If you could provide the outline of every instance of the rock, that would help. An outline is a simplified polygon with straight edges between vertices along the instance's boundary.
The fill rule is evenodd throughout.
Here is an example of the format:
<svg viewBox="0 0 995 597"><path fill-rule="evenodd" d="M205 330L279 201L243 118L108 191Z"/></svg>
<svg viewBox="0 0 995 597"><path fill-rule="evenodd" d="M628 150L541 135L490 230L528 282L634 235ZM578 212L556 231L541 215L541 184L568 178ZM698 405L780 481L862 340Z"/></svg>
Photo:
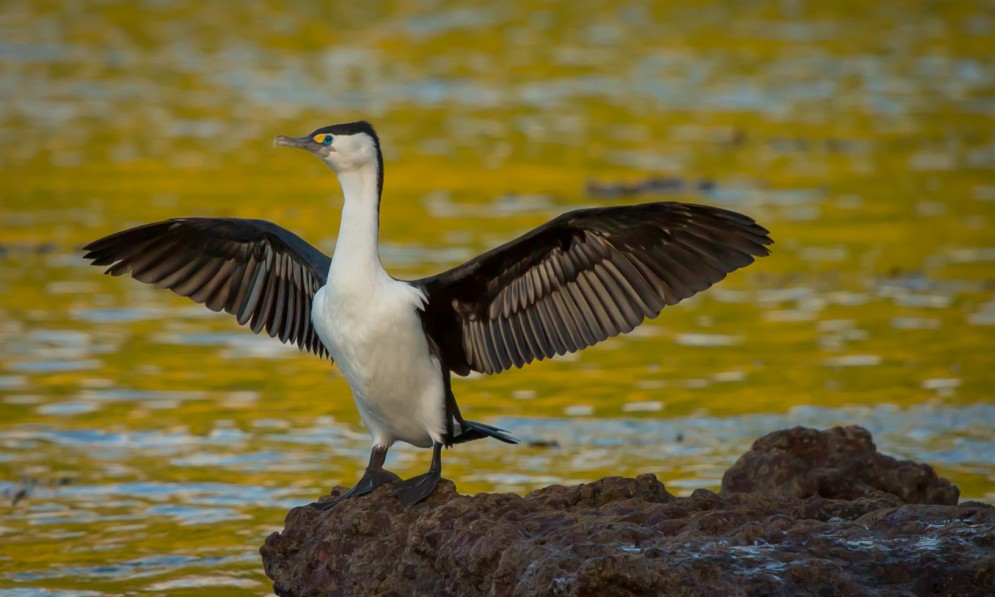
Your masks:
<svg viewBox="0 0 995 597"><path fill-rule="evenodd" d="M634 479L613 477L573 487L550 486L523 496L511 494L458 495L452 482L444 480L432 497L411 508L402 507L388 486L360 498L340 501L326 511L306 506L291 509L282 532L270 535L261 550L265 569L278 595L613 595L673 594L788 595L800 594L842 595L989 595L995 593L995 506L970 502L957 505L905 504L906 496L937 495L926 491L861 491L856 499L831 499L813 491L808 498L772 494L776 488L798 491L792 483L756 481L761 493L712 492L698 489L689 497L675 497L651 474ZM822 433L796 429L785 432L790 437L809 437L808 447L780 460L793 464L809 452L823 468L844 468L813 447ZM871 436L849 428L824 432L826 445L843 457L841 437L859 438L849 445L867 445ZM775 452L789 452L792 440L758 439L750 455L767 446ZM883 467L880 462L855 449L863 464ZM783 476L784 467L766 466L755 469ZM339 487L325 501L344 493ZM850 469L863 480L863 471Z"/></svg>
<svg viewBox="0 0 995 597"><path fill-rule="evenodd" d="M849 426L822 431L800 427L773 432L755 441L751 450L742 456L723 476L721 493L743 492L766 495L785 495L803 498L814 496L850 500L880 492L891 494L909 504L957 504L960 490L947 480L939 477L929 465L906 460L898 460L878 452L869 432L861 427Z"/></svg>
<svg viewBox="0 0 995 597"><path fill-rule="evenodd" d="M716 190L716 183L710 179L693 180L670 176L651 176L637 182L631 183L602 183L595 181L587 181L586 192L591 196L607 198L625 197L650 194L683 194L698 193L707 194Z"/></svg>

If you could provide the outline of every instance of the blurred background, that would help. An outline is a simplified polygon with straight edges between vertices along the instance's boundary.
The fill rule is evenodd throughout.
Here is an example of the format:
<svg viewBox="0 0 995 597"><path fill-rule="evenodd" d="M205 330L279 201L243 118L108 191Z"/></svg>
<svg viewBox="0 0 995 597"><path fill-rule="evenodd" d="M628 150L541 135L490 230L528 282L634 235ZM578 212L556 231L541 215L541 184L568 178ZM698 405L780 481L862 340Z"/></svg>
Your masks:
<svg viewBox="0 0 995 597"><path fill-rule="evenodd" d="M774 254L640 328L583 353L496 376L457 379L454 389L466 416L509 429L530 445L477 442L446 453L444 474L463 492L526 491L545 485L653 472L676 494L719 487L722 472L762 433L796 425L863 424L887 454L929 462L961 487L963 498L995 502L995 50L995 6L990 2L593 2L258 2L2 0L0 15L0 587L35 596L74 588L78 595L268 593L256 549L291 507L312 501L336 484L351 485L365 467L369 444L344 381L330 364L239 328L230 317L128 279L106 277L80 259L82 244L128 226L183 215L257 217L275 221L331 253L342 199L334 175L311 156L270 147L275 134L302 135L322 125L369 118L380 131L386 162L382 223L382 261L396 277L418 277L447 268L573 208L661 200L709 203L748 213L772 231ZM424 471L429 453L399 445L387 465L405 477Z"/></svg>

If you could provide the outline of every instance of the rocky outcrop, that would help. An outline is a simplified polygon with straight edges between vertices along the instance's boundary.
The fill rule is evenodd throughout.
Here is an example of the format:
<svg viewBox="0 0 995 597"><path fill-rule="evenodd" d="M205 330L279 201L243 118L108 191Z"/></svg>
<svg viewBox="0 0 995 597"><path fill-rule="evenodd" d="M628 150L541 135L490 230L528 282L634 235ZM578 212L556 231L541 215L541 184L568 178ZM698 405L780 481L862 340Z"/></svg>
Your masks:
<svg viewBox="0 0 995 597"><path fill-rule="evenodd" d="M861 427L849 426L822 431L800 427L775 432L756 440L751 450L742 456L722 477L722 494L743 492L764 495L781 495L805 498L814 496L850 500L874 495L878 492L889 493L910 504L957 504L960 490L947 480L939 477L929 465L906 460L899 460L878 452L869 432Z"/></svg>
<svg viewBox="0 0 995 597"><path fill-rule="evenodd" d="M888 462L841 448L850 439L857 445L873 445L867 432L852 428L819 432L798 428L763 438L731 470L721 495L699 489L686 498L672 496L652 474L633 479L613 477L574 487L551 486L522 497L514 494L459 495L450 481L443 481L432 497L409 509L401 505L387 486L359 499L341 500L325 511L305 506L290 511L283 532L270 535L260 552L277 595L708 595L862 595L989 595L995 593L995 507L975 502L956 505L908 504L904 501L945 500L950 493L925 486L906 490L887 483L856 482L832 494L826 473L809 475L815 484L786 482L782 473L812 455L812 465L791 470L839 470L864 479L863 473L829 457L816 446L822 442L842 460L860 454L863 462L888 469ZM770 472L777 480L753 480L760 493L735 493L749 470ZM782 453L782 457L761 458L763 450ZM908 464L891 459L897 471ZM911 484L921 485L921 476L912 475ZM798 437L810 438L793 448ZM325 501L343 493L339 488ZM784 487L789 496L774 493ZM852 494L856 499L833 499Z"/></svg>

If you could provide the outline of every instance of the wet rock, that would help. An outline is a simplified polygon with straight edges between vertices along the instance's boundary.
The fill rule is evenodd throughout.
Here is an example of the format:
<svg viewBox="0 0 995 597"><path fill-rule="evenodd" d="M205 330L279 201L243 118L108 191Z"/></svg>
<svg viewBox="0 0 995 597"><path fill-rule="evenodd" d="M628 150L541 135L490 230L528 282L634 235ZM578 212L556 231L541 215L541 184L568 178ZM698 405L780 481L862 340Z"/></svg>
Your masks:
<svg viewBox="0 0 995 597"><path fill-rule="evenodd" d="M58 247L55 243L46 242L42 243L30 244L25 243L15 244L10 244L0 243L0 258L28 255L47 255L56 251Z"/></svg>
<svg viewBox="0 0 995 597"><path fill-rule="evenodd" d="M912 504L957 504L960 490L948 480L938 477L930 465L892 458L878 452L869 432L861 427L849 426L822 431L800 427L774 432L757 440L750 451L743 455L723 476L722 493L743 492L767 495L785 495L801 498L813 496L848 500L884 492L898 497L902 502Z"/></svg>
<svg viewBox="0 0 995 597"><path fill-rule="evenodd" d="M692 194L696 193L705 194L715 191L716 183L710 179L693 180L675 176L651 176L633 183L615 182L604 183L596 181L588 181L586 188L587 194L594 197L607 198L627 197L641 195L666 194Z"/></svg>
<svg viewBox="0 0 995 597"><path fill-rule="evenodd" d="M990 595L995 589L995 507L978 503L954 505L907 504L894 492L870 491L854 499L830 499L815 493L803 500L791 495L697 491L687 498L675 497L651 474L632 479L613 477L574 487L550 486L523 497L512 494L458 495L452 482L444 480L432 497L410 509L402 506L386 486L362 498L339 501L326 511L302 506L289 512L283 532L270 535L261 550L265 569L278 595L641 595L645 594L824 595ZM763 438L756 443L783 450L783 444ZM325 501L345 492L339 487ZM861 436L847 428L844 435Z"/></svg>
<svg viewBox="0 0 995 597"><path fill-rule="evenodd" d="M67 476L63 476L52 478L40 478L28 476L22 476L18 482L9 487L0 490L0 500L9 500L11 507L16 506L23 500L32 497L39 488L57 488L69 485L75 480L71 477Z"/></svg>

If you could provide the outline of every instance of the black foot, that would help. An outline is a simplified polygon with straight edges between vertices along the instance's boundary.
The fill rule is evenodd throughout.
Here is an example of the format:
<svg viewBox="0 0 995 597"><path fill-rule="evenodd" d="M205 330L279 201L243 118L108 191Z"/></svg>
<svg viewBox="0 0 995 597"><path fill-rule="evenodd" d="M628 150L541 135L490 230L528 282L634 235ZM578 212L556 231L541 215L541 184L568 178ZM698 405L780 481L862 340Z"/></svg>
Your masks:
<svg viewBox="0 0 995 597"><path fill-rule="evenodd" d="M342 498L341 496L324 502L312 502L309 506L320 511L324 511L330 509L336 505Z"/></svg>
<svg viewBox="0 0 995 597"><path fill-rule="evenodd" d="M441 478L441 472L436 472L430 471L426 473L401 482L398 488L394 491L394 495L406 506L409 507L414 505L426 498L433 492Z"/></svg>
<svg viewBox="0 0 995 597"><path fill-rule="evenodd" d="M383 469L377 470L367 470L359 482L347 492L340 497L343 498L358 497L369 493L382 485L401 480L399 476L391 472Z"/></svg>
<svg viewBox="0 0 995 597"><path fill-rule="evenodd" d="M323 502L314 502L310 505L319 510L327 510L333 507L341 500L349 498L353 498L368 494L378 487L391 482L400 481L400 477L393 473L384 469L372 470L368 469L360 480L356 485L344 494L334 499Z"/></svg>

